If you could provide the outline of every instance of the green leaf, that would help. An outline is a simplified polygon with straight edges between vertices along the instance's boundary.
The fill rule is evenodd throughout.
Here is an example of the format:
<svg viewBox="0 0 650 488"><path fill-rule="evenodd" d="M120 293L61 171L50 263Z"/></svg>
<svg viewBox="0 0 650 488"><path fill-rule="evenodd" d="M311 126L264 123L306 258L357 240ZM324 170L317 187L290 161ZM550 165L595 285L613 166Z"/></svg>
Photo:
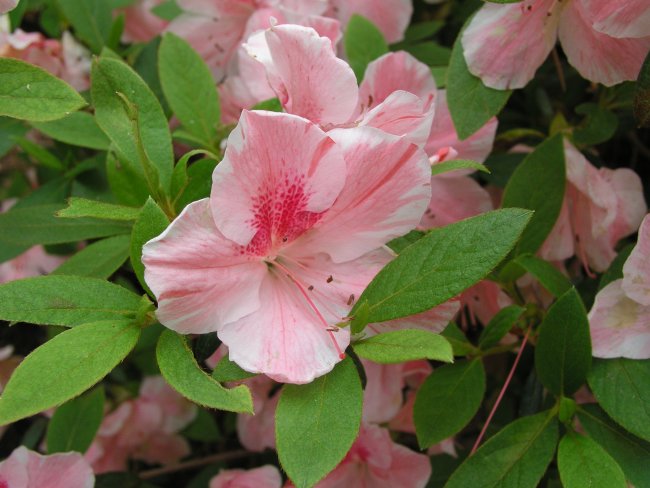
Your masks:
<svg viewBox="0 0 650 488"><path fill-rule="evenodd" d="M91 217L101 219L124 221L135 221L139 216L140 208L130 207L85 199L86 198L71 197L68 201L68 207L64 208L56 213L57 216L63 218L70 218Z"/></svg>
<svg viewBox="0 0 650 488"><path fill-rule="evenodd" d="M35 414L58 405L82 393L98 382L118 365L134 347L140 334L140 329L130 321L122 320L108 320L99 322L89 323L62 332L29 354L13 373L0 398L0 425L4 425Z"/></svg>
<svg viewBox="0 0 650 488"><path fill-rule="evenodd" d="M14 281L0 285L0 320L72 327L93 322L108 320L122 320L135 317L141 305L141 297L118 285L102 280L77 276L50 275Z"/></svg>
<svg viewBox="0 0 650 488"><path fill-rule="evenodd" d="M647 465L650 454L650 443L636 437L619 427L595 404L584 404L578 410L578 417L581 424L590 437L600 444L615 460L623 470L628 480L637 488L650 488L650 472Z"/></svg>
<svg viewBox="0 0 650 488"><path fill-rule="evenodd" d="M558 396L563 395L567 396L575 392L584 384L592 362L589 324L585 308L579 295L573 287L558 299L550 308L539 329L539 334L535 352L535 366L539 380L548 390Z"/></svg>
<svg viewBox="0 0 650 488"><path fill-rule="evenodd" d="M650 51L645 59L643 64L640 70L636 85L635 94L633 104L633 113L639 127L650 127Z"/></svg>
<svg viewBox="0 0 650 488"><path fill-rule="evenodd" d="M210 147L215 139L216 135L216 127L220 122L220 106L214 79L210 70L198 53L184 40L171 33L166 33L160 45L158 67L162 89L171 108L185 129L202 141L204 146Z"/></svg>
<svg viewBox="0 0 650 488"><path fill-rule="evenodd" d="M399 254L406 248L426 235L424 231L414 230L401 237L394 239L387 244L393 251Z"/></svg>
<svg viewBox="0 0 650 488"><path fill-rule="evenodd" d="M192 163L187 170L187 174L188 180L184 190L179 197L176 203L176 208L180 211L188 204L192 202L203 198L207 198L210 194L212 183L212 174L218 162L213 159L202 159Z"/></svg>
<svg viewBox="0 0 650 488"><path fill-rule="evenodd" d="M256 376L258 374L248 372L244 370L226 356L224 356L216 365L212 373L212 377L219 382L224 382L239 381Z"/></svg>
<svg viewBox="0 0 650 488"><path fill-rule="evenodd" d="M89 448L99 428L103 418L105 397L104 390L101 386L88 393L69 401L57 408L48 425L46 441L48 454L72 451L83 453Z"/></svg>
<svg viewBox="0 0 650 488"><path fill-rule="evenodd" d="M440 29L444 27L445 23L439 20L431 20L433 21L418 22L410 25L407 29L404 36L404 41L409 42L419 41L430 37L437 33Z"/></svg>
<svg viewBox="0 0 650 488"><path fill-rule="evenodd" d="M630 244L621 249L616 257L612 262L606 272L602 275L598 285L598 292L608 284L618 279L623 279L623 267L626 260L627 260L635 246L634 244Z"/></svg>
<svg viewBox="0 0 650 488"><path fill-rule="evenodd" d="M441 334L445 337L452 346L454 356L463 356L474 355L478 353L478 349L471 343L469 341L461 329L454 322L450 322Z"/></svg>
<svg viewBox="0 0 650 488"><path fill-rule="evenodd" d="M541 285L555 297L559 297L568 291L573 286L567 277L550 263L531 254L522 254L515 259L514 263L518 265L537 279Z"/></svg>
<svg viewBox="0 0 650 488"><path fill-rule="evenodd" d="M251 110L265 110L275 112L282 112L283 110L282 105L277 97L273 98L259 102L252 107Z"/></svg>
<svg viewBox="0 0 650 488"><path fill-rule="evenodd" d="M165 330L160 336L156 350L156 356L162 375L171 386L182 395L193 402L205 407L236 412L253 413L252 397L248 388L242 385L231 389L227 389L200 369L184 337L170 330Z"/></svg>
<svg viewBox="0 0 650 488"><path fill-rule="evenodd" d="M130 237L127 235L121 235L101 240L87 246L67 260L50 274L57 275L72 275L89 277L103 279L109 278L113 273L119 269L129 256L130 244Z"/></svg>
<svg viewBox="0 0 650 488"><path fill-rule="evenodd" d="M453 359L452 346L443 336L425 330L411 329L403 329L384 333L372 336L353 344L353 349L358 356L381 364L389 364L422 359L427 359L452 363Z"/></svg>
<svg viewBox="0 0 650 488"><path fill-rule="evenodd" d="M530 224L524 232L516 249L516 254L535 253L543 243L555 224L561 209L565 193L566 175L562 135L558 134L540 144L532 153L528 154L524 160L513 173L505 189L502 207L512 207L527 208L535 211Z"/></svg>
<svg viewBox="0 0 650 488"><path fill-rule="evenodd" d="M412 55L421 62L431 67L446 67L449 63L451 55L451 51L448 47L442 46L432 41L427 41L405 46L404 50Z"/></svg>
<svg viewBox="0 0 650 488"><path fill-rule="evenodd" d="M136 169L139 165L151 190L167 192L170 188L173 165L173 154L168 122L156 97L144 81L126 64L118 60L107 58L101 58L93 63L92 74L92 98L96 111L95 115L98 124L109 138L122 157L132 163Z"/></svg>
<svg viewBox="0 0 650 488"><path fill-rule="evenodd" d="M315 379L312 383L301 385L285 384L282 391L276 413L276 442L279 459L283 468L297 488L311 487L336 467L349 450L357 436L361 419L363 394L357 368L349 357L341 361L330 373Z"/></svg>
<svg viewBox="0 0 650 488"><path fill-rule="evenodd" d="M444 488L504 488L508 487L525 488L536 488L553 457L558 439L558 424L552 412L543 412L537 415L521 418L508 425L490 439L471 456L465 460L448 481Z"/></svg>
<svg viewBox="0 0 650 488"><path fill-rule="evenodd" d="M145 243L161 234L169 225L169 220L165 214L150 197L143 207L138 218L133 227L133 231L131 237L130 253L131 263L135 273L140 283L149 294L153 296L144 279L144 266L142 262L142 248Z"/></svg>
<svg viewBox="0 0 650 488"><path fill-rule="evenodd" d="M130 229L130 224L90 218L70 219L63 219L55 217L55 213L62 208L60 204L48 204L46 205L37 205L21 208L15 208L6 213L0 214L0 247L5 245L32 246L38 244L58 244L128 233Z"/></svg>
<svg viewBox="0 0 650 488"><path fill-rule="evenodd" d="M15 145L16 138L24 136L28 132L28 128L22 121L7 117L0 117L0 157L5 156Z"/></svg>
<svg viewBox="0 0 650 488"><path fill-rule="evenodd" d="M457 36L452 52L447 75L447 97L450 113L456 130L460 139L465 139L481 128L504 107L511 94L511 90L496 90L485 86L480 79L469 72L463 53L461 42L462 33Z"/></svg>
<svg viewBox="0 0 650 488"><path fill-rule="evenodd" d="M371 21L360 15L354 14L349 20L344 37L344 45L349 63L359 81L363 79L367 65L372 61L389 52L388 46L382 33Z"/></svg>
<svg viewBox="0 0 650 488"><path fill-rule="evenodd" d="M177 4L175 0L164 0L163 2L157 5L151 9L152 13L164 20L170 21L174 19L180 15L183 11Z"/></svg>
<svg viewBox="0 0 650 488"><path fill-rule="evenodd" d="M569 432L560 441L557 454L558 464L562 485L566 488L581 488L587 486L591 488L626 488L627 486L622 469L606 451L590 438Z"/></svg>
<svg viewBox="0 0 650 488"><path fill-rule="evenodd" d="M463 360L451 365L445 365L434 370L418 390L413 410L414 420L418 442L421 448L425 449L450 437L462 430L472 419L480 407L485 391L485 372L481 360L477 359L472 361Z"/></svg>
<svg viewBox="0 0 650 488"><path fill-rule="evenodd" d="M518 319L525 312L525 308L516 305L512 305L502 309L494 316L480 334L479 341L479 346L484 350L494 346L507 334Z"/></svg>
<svg viewBox="0 0 650 488"><path fill-rule="evenodd" d="M572 135L574 142L580 145L595 145L605 142L613 137L618 127L618 117L611 111L594 103L585 103L578 106L575 110L578 114L585 115L585 119L582 122L579 127L576 127Z"/></svg>
<svg viewBox="0 0 650 488"><path fill-rule="evenodd" d="M487 276L512 249L531 216L529 211L518 209L506 209L491 212L440 228L431 230L428 234L407 248L394 260L381 270L364 291L357 304L367 300L369 307L368 323L385 321L426 311L454 297Z"/></svg>
<svg viewBox="0 0 650 488"><path fill-rule="evenodd" d="M16 59L0 57L0 114L18 119L33 121L49 121L64 117L86 105L85 100L68 84L40 68Z"/></svg>
<svg viewBox="0 0 650 488"><path fill-rule="evenodd" d="M92 115L86 112L74 112L69 115L54 121L31 123L34 127L44 134L56 140L70 145L105 151L109 149L110 141L100 129Z"/></svg>
<svg viewBox="0 0 650 488"><path fill-rule="evenodd" d="M58 171L62 171L66 168L61 161L53 154L39 144L33 142L23 137L17 137L15 140L18 146L38 163L42 166Z"/></svg>
<svg viewBox="0 0 650 488"><path fill-rule="evenodd" d="M57 3L74 28L76 35L86 43L91 49L96 54L100 53L109 37L112 23L112 15L110 3L105 0L57 0Z"/></svg>
<svg viewBox="0 0 650 488"><path fill-rule="evenodd" d="M432 176L438 175L452 171L467 169L475 170L487 173L490 173L489 169L483 165L479 163L469 160L451 160L449 161L445 161L432 165L431 170Z"/></svg>
<svg viewBox="0 0 650 488"><path fill-rule="evenodd" d="M605 360L595 359L588 381L590 386L600 405L612 419L629 431L645 440L650 442L650 360L634 360L622 358Z"/></svg>
<svg viewBox="0 0 650 488"><path fill-rule="evenodd" d="M181 434L188 439L201 442L212 442L217 441L220 437L220 433L219 428L212 413L204 409L198 408L196 417L193 422L182 431Z"/></svg>
<svg viewBox="0 0 650 488"><path fill-rule="evenodd" d="M106 169L109 186L118 203L130 206L141 206L146 202L149 197L149 192L147 188L147 184L141 171L125 160L120 160L118 156L111 152L108 152L106 160Z"/></svg>

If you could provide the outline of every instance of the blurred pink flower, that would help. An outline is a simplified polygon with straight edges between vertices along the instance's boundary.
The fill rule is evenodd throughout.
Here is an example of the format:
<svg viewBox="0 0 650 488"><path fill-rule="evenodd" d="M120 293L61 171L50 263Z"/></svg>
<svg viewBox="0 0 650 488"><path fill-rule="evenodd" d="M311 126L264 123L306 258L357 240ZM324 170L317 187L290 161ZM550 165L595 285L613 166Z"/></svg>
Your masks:
<svg viewBox="0 0 650 488"><path fill-rule="evenodd" d="M249 470L238 469L226 470L222 470L214 477L210 481L209 488L281 488L282 484L282 478L277 468L271 465L267 465L261 467Z"/></svg>
<svg viewBox="0 0 650 488"><path fill-rule="evenodd" d="M388 43L394 43L403 39L404 33L409 24L411 16L413 11L412 0L329 0L332 9L327 14L338 19L345 27L354 13L355 14L361 15L374 23L383 34Z"/></svg>
<svg viewBox="0 0 650 488"><path fill-rule="evenodd" d="M95 483L95 478L91 467L81 454L71 452L44 456L21 446L14 450L9 457L0 463L0 488L92 488Z"/></svg>
<svg viewBox="0 0 650 488"><path fill-rule="evenodd" d="M190 204L162 235L144 245L145 278L159 300L158 318L164 325L181 333L205 333L215 331L229 348L230 359L249 372L261 372L280 382L306 383L334 368L349 342L349 330L336 327L347 316L354 302L377 272L393 257L382 245L414 228L429 198L429 167L424 153L404 139L373 129L337 130L326 133L307 120L292 115L267 112L244 112L237 128L230 135L224 159L214 171L211 198Z"/></svg>
<svg viewBox="0 0 650 488"><path fill-rule="evenodd" d="M124 31L122 36L123 42L148 42L163 32L169 23L152 12L152 9L162 4L166 0L136 0L134 3L123 9L117 12L123 12L125 17Z"/></svg>
<svg viewBox="0 0 650 488"><path fill-rule="evenodd" d="M641 0L576 0L563 2L554 0L526 0L513 4L503 5L489 2L484 4L464 31L461 40L469 70L488 86L498 89L520 88L526 85L554 47L558 36L569 62L586 79L609 86L628 80L635 80L650 46L650 26L647 1Z"/></svg>
<svg viewBox="0 0 650 488"><path fill-rule="evenodd" d="M84 456L92 465L96 473L125 470L129 459L137 459L156 464L169 464L178 461L190 453L189 443L177 433L188 425L196 415L196 406L183 398L168 386L162 377L146 377L140 386L140 397L124 402L104 418L95 439Z"/></svg>
<svg viewBox="0 0 650 488"><path fill-rule="evenodd" d="M18 0L0 0L0 14L3 14L8 12L16 7L18 3Z"/></svg>

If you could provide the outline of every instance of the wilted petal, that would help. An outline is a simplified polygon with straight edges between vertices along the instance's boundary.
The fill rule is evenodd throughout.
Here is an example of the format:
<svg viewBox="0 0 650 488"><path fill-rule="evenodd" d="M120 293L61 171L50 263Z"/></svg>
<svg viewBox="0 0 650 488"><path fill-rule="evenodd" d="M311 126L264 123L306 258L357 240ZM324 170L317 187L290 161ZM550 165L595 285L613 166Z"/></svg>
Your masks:
<svg viewBox="0 0 650 488"><path fill-rule="evenodd" d="M589 314L593 356L604 358L624 357L632 359L650 359L650 307L642 305L631 299L626 295L621 286L623 280L616 280L603 288L596 296L594 304Z"/></svg>
<svg viewBox="0 0 650 488"><path fill-rule="evenodd" d="M581 0L587 16L593 27L597 31L612 37L623 38L637 38L650 36L650 9L647 0Z"/></svg>
<svg viewBox="0 0 650 488"><path fill-rule="evenodd" d="M282 485L282 479L277 467L270 465L260 467L246 471L241 469L226 470L222 470L214 477L210 481L209 488L280 488Z"/></svg>
<svg viewBox="0 0 650 488"><path fill-rule="evenodd" d="M563 11L559 27L559 37L564 51L570 64L586 79L609 86L617 84L627 80L636 80L646 55L650 49L650 37L636 38L615 38L594 30L590 24L582 2L578 1L569 2Z"/></svg>
<svg viewBox="0 0 650 488"><path fill-rule="evenodd" d="M646 215L639 229L637 243L624 265L622 287L628 297L640 304L646 306L650 306L650 215Z"/></svg>
<svg viewBox="0 0 650 488"><path fill-rule="evenodd" d="M182 333L204 333L217 330L220 324L231 322L256 310L260 306L259 289L267 267L261 262L242 254L241 247L225 238L217 228L212 217L207 198L188 205L181 214L161 235L147 243L143 248L143 262L145 266L145 280L158 299L157 317L163 325Z"/></svg>
<svg viewBox="0 0 650 488"><path fill-rule="evenodd" d="M505 5L486 2L475 15L463 33L461 40L469 71L482 79L485 85L498 89L522 88L532 79L537 69L547 57L556 42L559 10L555 5L555 0L526 1Z"/></svg>
<svg viewBox="0 0 650 488"><path fill-rule="evenodd" d="M333 8L335 16L346 26L353 14L359 14L373 22L379 29L389 43L394 43L402 39L406 29L409 24L413 9L411 0L331 0L331 4Z"/></svg>

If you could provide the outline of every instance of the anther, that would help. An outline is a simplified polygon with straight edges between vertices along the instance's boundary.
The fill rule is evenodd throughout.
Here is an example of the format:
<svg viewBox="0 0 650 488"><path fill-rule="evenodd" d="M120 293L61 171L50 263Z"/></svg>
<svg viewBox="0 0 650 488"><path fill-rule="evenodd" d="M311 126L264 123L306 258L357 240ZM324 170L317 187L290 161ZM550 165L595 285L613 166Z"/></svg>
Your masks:
<svg viewBox="0 0 650 488"><path fill-rule="evenodd" d="M331 283L333 280L333 278L331 274L327 279L326 281L327 283Z"/></svg>
<svg viewBox="0 0 650 488"><path fill-rule="evenodd" d="M353 304L355 298L354 294L351 294L348 299L347 304L348 306L352 305L352 302Z"/></svg>
<svg viewBox="0 0 650 488"><path fill-rule="evenodd" d="M314 287L313 285L310 285L308 288L309 291L313 291Z"/></svg>

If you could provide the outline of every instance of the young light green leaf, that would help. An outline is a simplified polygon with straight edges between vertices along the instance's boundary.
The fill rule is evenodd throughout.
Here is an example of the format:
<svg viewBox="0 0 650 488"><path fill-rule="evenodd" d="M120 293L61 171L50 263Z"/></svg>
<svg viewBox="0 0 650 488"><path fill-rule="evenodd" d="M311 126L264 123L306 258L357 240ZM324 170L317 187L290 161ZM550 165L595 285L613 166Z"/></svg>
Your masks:
<svg viewBox="0 0 650 488"><path fill-rule="evenodd" d="M500 310L490 321L482 332L479 338L479 346L484 350L494 346L507 334L518 319L525 312L525 308L515 305L511 305Z"/></svg>
<svg viewBox="0 0 650 488"><path fill-rule="evenodd" d="M486 173L490 173L489 169L483 165L474 161L468 160L452 160L446 161L432 165L431 170L432 176L454 171L466 169L470 169Z"/></svg>
<svg viewBox="0 0 650 488"><path fill-rule="evenodd" d="M508 425L490 439L471 456L465 460L453 474L444 488L504 488L508 487L527 488L536 488L553 457L558 439L558 423L552 412L543 412L536 415L521 418Z"/></svg>
<svg viewBox="0 0 650 488"><path fill-rule="evenodd" d="M537 279L541 285L555 297L559 297L568 291L573 286L567 277L550 263L531 254L522 254L515 259L514 263L518 265Z"/></svg>
<svg viewBox="0 0 650 488"><path fill-rule="evenodd" d="M354 351L360 357L381 364L388 364L423 359L427 359L452 363L453 357L451 344L442 336L425 330L410 329L387 332L370 337L353 344Z"/></svg>
<svg viewBox="0 0 650 488"><path fill-rule="evenodd" d="M144 81L126 64L118 60L107 58L101 58L93 63L91 93L96 112L96 121L112 142L119 153L136 167L140 166L151 191L169 192L173 165L173 155L168 122L156 97Z"/></svg>
<svg viewBox="0 0 650 488"><path fill-rule="evenodd" d="M99 322L89 323L64 331L35 350L27 356L13 373L0 398L0 425L4 425L49 409L77 396L98 382L118 365L134 347L140 334L140 328L126 320L108 320Z"/></svg>
<svg viewBox="0 0 650 488"><path fill-rule="evenodd" d="M277 112L282 112L283 110L282 105L277 97L269 99L259 102L252 107L251 110L263 110Z"/></svg>
<svg viewBox="0 0 650 488"><path fill-rule="evenodd" d="M557 454L559 471L562 484L565 488L581 488L585 486L592 488L626 488L627 486L622 469L606 451L590 438L575 433L569 432L560 440Z"/></svg>
<svg viewBox="0 0 650 488"><path fill-rule="evenodd" d="M578 410L578 417L581 424L590 437L600 444L621 467L627 479L637 488L650 488L650 472L647 465L650 454L650 443L630 434L616 424L595 404L584 404Z"/></svg>
<svg viewBox="0 0 650 488"><path fill-rule="evenodd" d="M650 360L636 360L621 358L604 360L595 360L588 380L590 386L600 405L612 419L629 431L645 440L650 442Z"/></svg>
<svg viewBox="0 0 650 488"><path fill-rule="evenodd" d="M362 81L367 66L370 62L389 52L388 46L382 33L371 21L360 15L354 14L349 20L344 37L344 45L348 60L356 76L358 81Z"/></svg>
<svg viewBox="0 0 650 488"><path fill-rule="evenodd" d="M138 217L140 210L139 208L123 206L104 202L85 199L86 198L71 197L68 201L68 206L55 214L62 218L70 218L91 217L101 219L124 221L135 221Z"/></svg>
<svg viewBox="0 0 650 488"><path fill-rule="evenodd" d="M86 105L85 100L68 84L52 75L43 69L13 58L0 57L0 114L18 119L33 121L48 121L61 118L81 108Z"/></svg>
<svg viewBox="0 0 650 488"><path fill-rule="evenodd" d="M591 367L592 358L588 318L582 301L577 291L573 287L558 299L550 308L539 329L539 334L535 352L535 365L538 377L542 384L557 396L571 394L578 390L584 383Z"/></svg>
<svg viewBox="0 0 650 488"><path fill-rule="evenodd" d="M122 235L101 240L87 246L67 260L50 274L71 275L103 279L108 279L126 260L129 256L130 244L130 237L127 235Z"/></svg>
<svg viewBox="0 0 650 488"><path fill-rule="evenodd" d="M144 279L144 266L142 262L142 247L146 242L159 235L169 226L169 220L165 214L150 197L143 207L138 218L133 227L133 231L131 237L130 256L133 269L139 281L145 290L152 296L153 296Z"/></svg>
<svg viewBox="0 0 650 488"><path fill-rule="evenodd" d="M460 139L465 139L477 131L503 108L511 94L510 90L501 91L486 87L479 78L470 73L465 60L461 43L462 34L458 34L452 52L447 75L447 97L449 108L453 122Z"/></svg>
<svg viewBox="0 0 650 488"><path fill-rule="evenodd" d="M329 373L316 379L312 383L301 385L286 384L282 391L276 413L276 443L280 462L289 477L298 488L312 487L341 461L357 437L361 419L363 393L359 376L356 367L350 358L346 358Z"/></svg>
<svg viewBox="0 0 650 488"><path fill-rule="evenodd" d="M0 285L0 320L72 327L104 320L118 321L135 317L141 305L141 297L118 285L102 280L77 276L50 275L13 281Z"/></svg>
<svg viewBox="0 0 650 488"><path fill-rule="evenodd" d="M112 15L110 2L103 0L56 0L61 9L74 28L76 35L84 41L91 49L96 54L100 53L109 37L112 23Z"/></svg>
<svg viewBox="0 0 650 488"><path fill-rule="evenodd" d="M482 362L478 359L471 361L461 361L435 369L420 388L417 394L413 412L418 443L423 450L452 436L464 428L473 418L481 404L485 391L485 373Z"/></svg>
<svg viewBox="0 0 650 488"><path fill-rule="evenodd" d="M198 53L184 40L171 33L166 33L160 45L159 52L158 67L161 85L166 98L173 112L187 131L202 141L204 146L211 147L216 137L216 128L220 121L220 109L219 100L213 76L210 70Z"/></svg>
<svg viewBox="0 0 650 488"><path fill-rule="evenodd" d="M156 356L162 375L171 386L182 395L193 402L205 407L236 412L253 413L252 397L248 388L242 385L231 389L227 389L203 371L197 363L184 337L170 330L164 330L159 339L156 350Z"/></svg>
<svg viewBox="0 0 650 488"><path fill-rule="evenodd" d="M516 254L529 253L535 253L543 243L555 224L560 212L564 197L566 181L566 174L562 134L558 134L540 144L533 152L529 154L513 173L505 189L502 207L511 207L527 208L535 211L530 224L524 232L516 248Z"/></svg>
<svg viewBox="0 0 650 488"><path fill-rule="evenodd" d="M57 408L48 425L46 440L48 454L73 451L84 453L90 446L98 430L104 415L104 405L105 399L104 390L101 386L88 393L67 402Z"/></svg>
<svg viewBox="0 0 650 488"><path fill-rule="evenodd" d="M70 145L105 151L110 147L110 141L97 124L93 116L89 113L80 111L81 112L74 112L67 116L54 121L44 122L35 122L31 125L44 134L56 140Z"/></svg>
<svg viewBox="0 0 650 488"><path fill-rule="evenodd" d="M220 382L240 381L249 378L256 376L256 373L250 373L244 370L226 356L224 356L216 365L212 373L212 377L216 380Z"/></svg>
<svg viewBox="0 0 650 488"><path fill-rule="evenodd" d="M380 322L411 315L428 310L454 297L485 277L511 251L530 218L532 212L520 209L505 209L486 213L482 215L430 231L427 235L402 251L398 257L381 270L364 291L357 303L367 300L369 307L368 322Z"/></svg>

